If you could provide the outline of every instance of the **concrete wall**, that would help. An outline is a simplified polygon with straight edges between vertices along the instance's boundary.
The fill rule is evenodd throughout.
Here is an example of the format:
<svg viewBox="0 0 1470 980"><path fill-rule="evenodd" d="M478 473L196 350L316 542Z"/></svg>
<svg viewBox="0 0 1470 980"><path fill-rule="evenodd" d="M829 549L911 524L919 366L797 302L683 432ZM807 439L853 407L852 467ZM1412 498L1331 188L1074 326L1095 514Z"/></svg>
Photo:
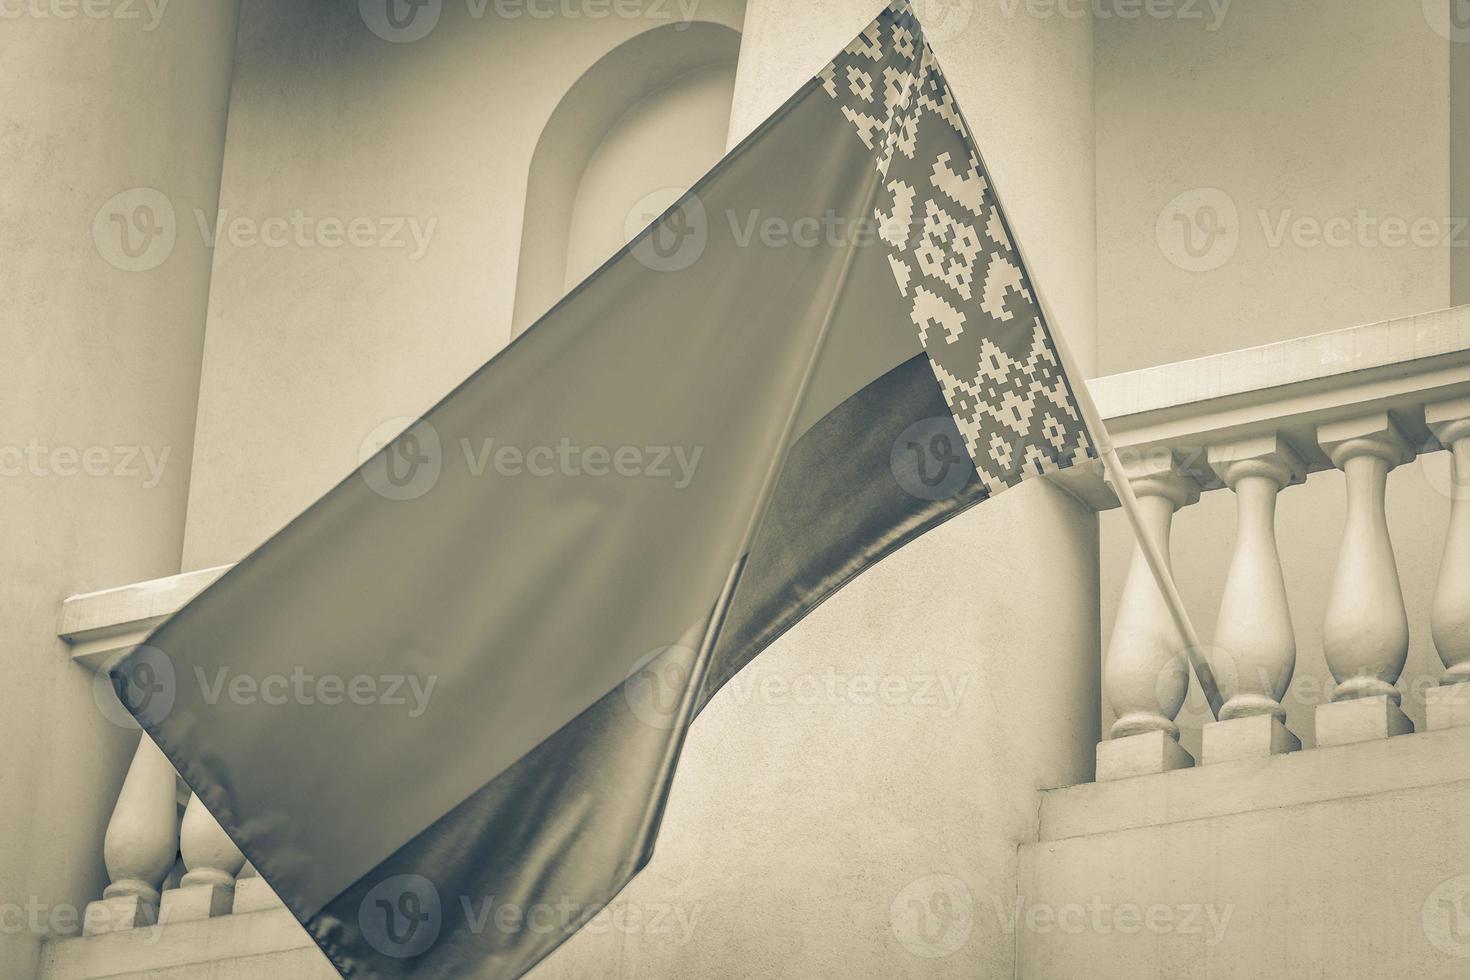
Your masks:
<svg viewBox="0 0 1470 980"><path fill-rule="evenodd" d="M11 5L0 33L0 208L0 359L10 367L0 397L0 652L5 666L0 778L0 976L32 976L38 943L46 929L75 934L80 909L106 885L101 837L137 735L109 724L95 704L90 671L71 663L56 631L60 601L67 595L178 572L210 258L179 226L191 208L213 209L218 187L236 14L234 2L171 5Z"/></svg>
<svg viewBox="0 0 1470 980"><path fill-rule="evenodd" d="M1048 794L1041 811L1042 841L1023 848L1021 902L976 895L976 916L1006 922L1020 944L1020 978L1087 977L1099 980L1253 980L1260 977L1318 977L1351 980L1409 977L1442 980L1465 977L1470 948L1470 867L1461 844L1470 789L1462 759L1470 743L1470 729L1461 728L1374 742L1081 787Z"/></svg>
<svg viewBox="0 0 1470 980"><path fill-rule="evenodd" d="M1420 3L1358 4L1321 0L1284 4L1261 0L1233 0L1216 23L1205 4L1192 5L1205 19L1103 17L1095 23L1100 373L1109 373L1448 306L1451 249L1440 244L1449 217L1450 44L1429 26ZM1419 245L1381 227L1347 232L1342 245L1312 240L1311 229L1334 218L1354 218L1361 208L1367 219L1435 222L1434 244ZM1289 229L1277 245L1276 230L1284 219Z"/></svg>
<svg viewBox="0 0 1470 980"><path fill-rule="evenodd" d="M1229 3L1158 6L1193 16L1116 16L1126 4L1104 4L1094 24L1097 156L1098 373L1112 373L1451 305L1452 269L1470 249L1470 230L1453 217L1466 212L1452 192L1451 56L1465 57L1426 16L1426 5L1238 0ZM1289 698L1289 725L1311 745L1313 711L1332 684L1320 651L1321 623L1344 511L1341 473L1325 473L1282 495L1278 523L1299 648L1298 677ZM1427 620L1448 509L1443 453L1393 473L1389 488L1390 520L1414 636L1406 678L1422 684L1438 672ZM1178 515L1174 540L1178 582L1208 643L1234 537L1234 497L1222 490ZM1104 624L1110 630L1132 537L1120 514L1103 518ZM1204 709L1194 695L1181 717L1186 747L1196 751ZM1422 724L1422 690L1406 694L1405 709Z"/></svg>

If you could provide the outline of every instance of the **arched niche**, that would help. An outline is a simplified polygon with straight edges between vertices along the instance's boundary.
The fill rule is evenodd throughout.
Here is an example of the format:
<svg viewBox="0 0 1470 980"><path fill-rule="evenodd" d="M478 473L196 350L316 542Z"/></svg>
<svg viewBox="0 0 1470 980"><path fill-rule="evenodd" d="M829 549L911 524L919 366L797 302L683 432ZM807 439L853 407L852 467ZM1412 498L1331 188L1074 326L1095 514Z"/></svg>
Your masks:
<svg viewBox="0 0 1470 980"><path fill-rule="evenodd" d="M511 335L518 334L624 243L627 223L646 213L649 220L718 161L725 148L740 36L733 28L713 23L663 25L628 40L597 61L569 89L544 127L531 160Z"/></svg>

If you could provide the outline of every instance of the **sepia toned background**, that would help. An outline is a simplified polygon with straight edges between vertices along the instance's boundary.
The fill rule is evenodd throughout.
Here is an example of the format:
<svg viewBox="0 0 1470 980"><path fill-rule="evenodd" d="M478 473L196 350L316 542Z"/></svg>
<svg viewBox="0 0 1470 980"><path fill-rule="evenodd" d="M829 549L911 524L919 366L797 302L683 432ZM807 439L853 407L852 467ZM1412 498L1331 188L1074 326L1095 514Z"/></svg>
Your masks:
<svg viewBox="0 0 1470 980"><path fill-rule="evenodd" d="M62 0L0 1L0 348L12 383L0 391L0 639L7 664L0 767L0 975L31 976L47 940L80 935L81 912L110 881L103 845L138 737L99 711L90 666L57 634L63 599L236 562L360 462L384 426L415 415L498 351L762 121L878 11L851 0L435 0L388 17L385 0L97 3L88 14ZM1277 535L1298 653L1285 722L1306 747L1256 766L1093 783L1097 746L1116 716L1099 671L1126 578L1133 534L1117 511L1051 484L1028 485L950 523L881 563L776 644L712 703L690 737L655 859L614 910L538 968L537 976L1462 976L1470 955L1470 866L1458 856L1466 777L1461 732L1426 732L1425 692L1445 668L1429 633L1452 494L1448 455L1416 421L1422 454L1389 474L1386 509L1411 634L1402 708L1419 732L1313 756L1317 709L1331 688L1322 637L1346 512L1343 474L1327 465L1280 496ZM1061 333L1091 376L1117 375L1467 303L1467 35L1444 3L1267 0L925 0L914 4L978 139ZM225 919L159 938L149 952L110 934L49 944L47 976L331 975L323 960L275 924L266 947L207 931ZM1219 487L1173 519L1173 554L1181 591L1209 643L1236 540L1236 495ZM1197 695L1179 713L1180 743L1197 761L1208 715ZM1459 369L1470 341L1384 373ZM1434 398L1470 393L1460 375L1434 381ZM84 632L89 643L126 630L101 618ZM1324 370L1351 341L1323 343ZM1157 928L1122 924L1159 908Z"/></svg>

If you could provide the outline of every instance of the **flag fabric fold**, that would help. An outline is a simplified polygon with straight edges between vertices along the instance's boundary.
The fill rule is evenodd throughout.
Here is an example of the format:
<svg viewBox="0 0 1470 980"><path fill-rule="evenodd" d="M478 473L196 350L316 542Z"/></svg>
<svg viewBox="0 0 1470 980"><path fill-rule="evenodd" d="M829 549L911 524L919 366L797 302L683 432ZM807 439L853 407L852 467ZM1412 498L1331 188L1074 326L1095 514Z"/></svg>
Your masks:
<svg viewBox="0 0 1470 980"><path fill-rule="evenodd" d="M977 146L911 11L897 2L674 205L510 346L178 614L111 671L119 696L344 977L521 976L613 898L649 859L683 739L696 712L746 663L851 578L916 536L1017 482L1089 459L1093 446ZM775 222L791 233L769 241L753 231ZM418 693L409 703L382 695L389 686ZM277 678L315 679L289 695Z"/></svg>

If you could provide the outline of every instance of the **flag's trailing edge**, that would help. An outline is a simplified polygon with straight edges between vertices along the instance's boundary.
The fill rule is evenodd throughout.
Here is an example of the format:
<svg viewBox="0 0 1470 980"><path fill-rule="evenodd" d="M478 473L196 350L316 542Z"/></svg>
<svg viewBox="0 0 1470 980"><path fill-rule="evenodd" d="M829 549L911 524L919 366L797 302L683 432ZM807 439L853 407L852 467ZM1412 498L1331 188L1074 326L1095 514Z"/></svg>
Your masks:
<svg viewBox="0 0 1470 980"><path fill-rule="evenodd" d="M403 434L167 622L111 673L119 696L344 977L518 977L608 904L648 860L689 718L743 665L850 579L905 542L1023 478L1071 466L1093 454L1081 414L975 143L907 4L895 4L645 232ZM263 698L269 680L303 675L334 680L296 697ZM745 569L712 645L701 645L731 569ZM374 691L419 690L422 699L344 697L362 677L384 681ZM489 456L507 445L523 454L514 473L486 470ZM753 241L750 230L777 220L792 232L780 242ZM672 456L685 462L679 481L657 472ZM759 476L784 459L768 499ZM238 674L263 696L236 697ZM744 555L745 529L765 514ZM588 448L569 464L567 446Z"/></svg>

